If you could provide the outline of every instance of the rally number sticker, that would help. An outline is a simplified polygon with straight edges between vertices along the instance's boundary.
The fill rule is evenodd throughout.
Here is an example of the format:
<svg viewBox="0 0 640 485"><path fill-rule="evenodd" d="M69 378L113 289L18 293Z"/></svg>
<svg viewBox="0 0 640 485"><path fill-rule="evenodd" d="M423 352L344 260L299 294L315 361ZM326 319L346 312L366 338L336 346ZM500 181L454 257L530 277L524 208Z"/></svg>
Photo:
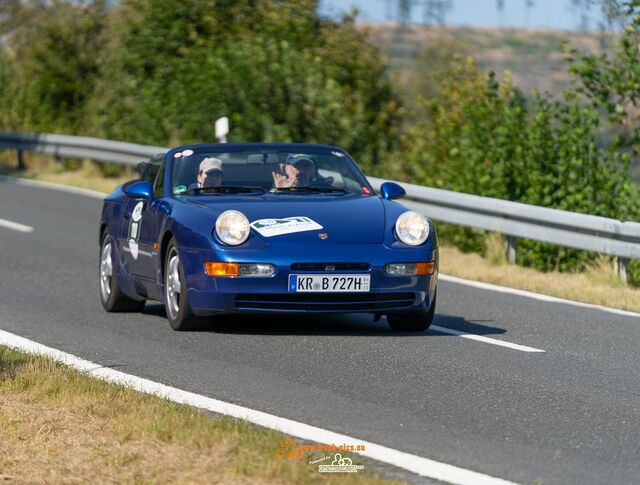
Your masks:
<svg viewBox="0 0 640 485"><path fill-rule="evenodd" d="M137 203L132 212L131 221L129 226L128 243L129 249L133 258L136 260L138 259L139 251L138 241L140 233L140 226L142 218L142 213L144 205L143 200Z"/></svg>
<svg viewBox="0 0 640 485"><path fill-rule="evenodd" d="M256 220L249 225L260 234L265 237L270 237L300 232L323 229L323 226L309 218L304 216L295 216L297 217L280 218L264 219Z"/></svg>

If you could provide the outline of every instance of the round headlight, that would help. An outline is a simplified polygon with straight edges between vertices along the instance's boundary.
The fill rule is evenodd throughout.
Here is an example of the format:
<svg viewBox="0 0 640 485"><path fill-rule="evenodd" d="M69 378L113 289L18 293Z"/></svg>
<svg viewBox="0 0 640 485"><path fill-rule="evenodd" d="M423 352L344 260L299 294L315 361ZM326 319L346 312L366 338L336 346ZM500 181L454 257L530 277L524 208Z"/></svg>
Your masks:
<svg viewBox="0 0 640 485"><path fill-rule="evenodd" d="M423 244L427 239L429 235L429 223L427 218L423 215L413 211L409 211L400 215L397 220L395 226L396 235L402 242L408 245L415 246Z"/></svg>
<svg viewBox="0 0 640 485"><path fill-rule="evenodd" d="M243 213L233 210L226 210L216 219L215 229L218 236L223 242L229 245L239 245L246 241L249 235L250 231L249 221Z"/></svg>

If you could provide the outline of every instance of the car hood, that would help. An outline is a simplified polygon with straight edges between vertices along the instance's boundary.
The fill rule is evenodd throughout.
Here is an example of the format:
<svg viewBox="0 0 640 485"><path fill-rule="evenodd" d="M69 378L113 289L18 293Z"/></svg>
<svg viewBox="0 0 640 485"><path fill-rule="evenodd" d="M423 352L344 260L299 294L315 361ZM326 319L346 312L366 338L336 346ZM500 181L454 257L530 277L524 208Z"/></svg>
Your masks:
<svg viewBox="0 0 640 485"><path fill-rule="evenodd" d="M250 221L281 219L293 217L305 217L323 227L301 232L295 232L269 236L259 234L254 228L252 232L269 244L285 243L316 244L321 241L319 235L324 234L324 244L371 244L383 242L385 226L385 209L381 199L375 196L296 196L267 194L263 196L233 197L216 197L200 196L186 198L185 202L212 212L215 217L224 211L232 209L244 213Z"/></svg>

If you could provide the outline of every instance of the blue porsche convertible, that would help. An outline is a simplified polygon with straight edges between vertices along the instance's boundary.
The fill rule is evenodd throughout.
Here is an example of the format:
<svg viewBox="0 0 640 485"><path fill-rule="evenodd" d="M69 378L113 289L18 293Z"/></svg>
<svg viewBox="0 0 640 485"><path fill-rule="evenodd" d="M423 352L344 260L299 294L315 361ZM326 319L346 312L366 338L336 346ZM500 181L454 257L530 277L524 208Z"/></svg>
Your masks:
<svg viewBox="0 0 640 485"><path fill-rule="evenodd" d="M140 179L120 185L104 199L100 225L100 295L103 306L109 312L141 310L146 300L163 301L170 324L175 330L186 330L201 326L207 319L222 313L371 313L378 319L385 315L391 328L398 331L425 331L431 323L435 312L438 269L438 243L433 223L423 215L412 211L393 200L406 195L403 187L391 182L383 183L378 196L348 153L339 148L324 145L271 143L231 143L180 146L139 165Z"/></svg>

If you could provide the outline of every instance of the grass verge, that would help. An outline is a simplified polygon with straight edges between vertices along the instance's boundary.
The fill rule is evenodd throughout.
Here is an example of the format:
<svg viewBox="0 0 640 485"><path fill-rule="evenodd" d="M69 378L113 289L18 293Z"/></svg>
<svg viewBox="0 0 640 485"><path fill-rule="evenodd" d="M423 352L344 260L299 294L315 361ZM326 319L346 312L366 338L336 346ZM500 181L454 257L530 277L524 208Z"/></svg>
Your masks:
<svg viewBox="0 0 640 485"><path fill-rule="evenodd" d="M77 187L108 193L112 191L115 186L136 177L132 168L125 166L116 166L112 164L100 164L87 160L82 161L70 160L54 163L51 156L25 153L27 170L19 170L15 169L16 162L10 158L14 155L5 152L4 157L0 158L0 175L7 175Z"/></svg>
<svg viewBox="0 0 640 485"><path fill-rule="evenodd" d="M611 263L604 257L596 258L593 266L583 273L542 272L532 269L501 262L496 258L488 259L476 254L464 253L454 247L442 246L440 250L440 269L443 274L525 290L592 304L596 304L626 310L640 312L640 290L629 287L618 278Z"/></svg>
<svg viewBox="0 0 640 485"><path fill-rule="evenodd" d="M618 279L608 259L601 257L595 259L593 267L583 273L564 273L554 272L544 273L533 269L507 264L502 247L502 240L499 235L492 234L487 240L486 257L461 252L454 247L443 245L440 250L441 270L444 274L511 287L584 302L640 312L640 290L631 288ZM103 171L94 163L87 161L78 164L76 170L69 170L60 165L53 165L50 157L32 155L28 163L29 170L21 172L11 168L6 158L3 165L0 160L0 173L108 192L112 190L116 185L134 177L133 172L129 169L115 178L106 178Z"/></svg>
<svg viewBox="0 0 640 485"><path fill-rule="evenodd" d="M47 358L30 355L0 346L0 480L24 483L59 482L88 483L120 482L257 483L343 483L344 474L318 473L318 465L307 464L313 457L297 460L276 457L276 452L285 435L258 427L240 420L209 415L192 408L101 381L66 367ZM349 481L355 483L391 484L401 482L384 480L366 471L349 474ZM352 457L354 464L363 462L357 455Z"/></svg>

